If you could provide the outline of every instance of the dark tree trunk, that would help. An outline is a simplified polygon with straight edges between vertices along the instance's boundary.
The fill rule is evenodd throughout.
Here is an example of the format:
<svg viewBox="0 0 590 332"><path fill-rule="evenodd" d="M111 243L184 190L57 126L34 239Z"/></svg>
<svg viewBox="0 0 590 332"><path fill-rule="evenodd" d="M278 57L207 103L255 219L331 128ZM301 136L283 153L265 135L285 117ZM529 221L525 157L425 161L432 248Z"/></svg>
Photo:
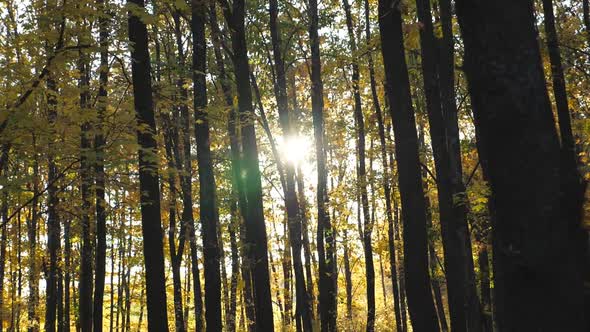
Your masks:
<svg viewBox="0 0 590 332"><path fill-rule="evenodd" d="M234 163L235 160L234 153L237 153L237 142L235 134L235 121L232 120L232 113L234 115L232 94L225 68L224 58L221 52L220 37L220 33L217 21L217 13L214 1L209 4L209 21L211 28L211 34L214 48L213 49L217 67L219 80L222 87L222 91L226 104L230 111L228 123L228 132L230 135L230 159L232 163L232 182L230 204L231 221L228 230L230 238L231 264L230 298L229 309L225 316L225 322L227 331L232 332L236 331L236 312L238 281L240 274L239 249L236 234L239 230L241 222L241 217L239 213L237 204L238 196L236 185L236 178L233 174L233 172L237 172L237 167Z"/></svg>
<svg viewBox="0 0 590 332"><path fill-rule="evenodd" d="M590 46L590 1L588 0L583 0L583 20L586 34L587 34L588 43L589 45L587 46Z"/></svg>
<svg viewBox="0 0 590 332"><path fill-rule="evenodd" d="M389 99L390 111L395 135L399 185L402 201L404 230L404 270L409 311L414 331L439 331L436 312L432 298L428 270L427 244L425 204L420 171L420 164L418 156L418 146L414 115L410 93L408 72L404 53L401 12L392 0L379 0L379 21L386 78L386 94Z"/></svg>
<svg viewBox="0 0 590 332"><path fill-rule="evenodd" d="M571 175L576 171L570 162L564 162L552 113L542 66L533 12L533 1L499 1L486 3L458 0L456 6L465 46L464 66L479 134L478 150L488 167L494 211L493 244L495 302L497 306L496 319L499 331L526 330L584 330L583 291L581 271L579 229L580 193L571 190Z"/></svg>
<svg viewBox="0 0 590 332"><path fill-rule="evenodd" d="M258 158L258 151L254 123L254 116L252 98L244 21L245 17L245 0L234 0L231 6L224 2L224 15L231 31L234 69L238 95L238 109L241 128L241 136L242 152L239 158L239 175L246 174L239 177L238 188L241 197L240 206L244 220L246 236L246 245L248 246L249 258L252 269L252 282L254 291L255 311L256 316L255 327L256 331L270 331L274 329L268 260L268 248L262 198L261 179Z"/></svg>
<svg viewBox="0 0 590 332"><path fill-rule="evenodd" d="M94 283L93 326L93 332L102 332L103 328L103 309L106 267L106 211L105 190L106 180L104 164L105 153L104 149L106 143L103 126L107 104L108 62L108 20L105 16L106 12L106 0L97 0L97 5L101 14L98 19L99 31L100 61L99 75L98 108L98 122L96 127L95 146L96 159L95 163L96 229L95 279Z"/></svg>
<svg viewBox="0 0 590 332"><path fill-rule="evenodd" d="M27 223L28 245L29 264L28 277L29 293L27 303L27 313L30 324L27 330L29 332L35 332L39 331L39 316L37 312L37 307L39 303L39 268L37 262L37 240L38 236L37 227L39 219L38 205L39 181L39 166L37 154L35 154L33 164L33 194L35 198L33 199L31 209L31 218ZM33 135L33 146L36 152L36 139Z"/></svg>
<svg viewBox="0 0 590 332"><path fill-rule="evenodd" d="M4 306L4 281L6 265L6 248L8 240L7 235L8 229L7 225L8 219L8 194L7 189L3 189L1 193L1 201L0 211L2 223L0 239L0 303L0 307L3 308ZM0 316L0 332L4 331L3 330L4 316ZM8 163L5 163L0 171L6 174Z"/></svg>
<svg viewBox="0 0 590 332"><path fill-rule="evenodd" d="M129 12L129 39L134 46L131 51L134 101L138 126L146 129L138 130L137 135L139 146L139 164L140 194L142 222L143 249L144 253L148 320L148 331L168 331L168 326L165 284L163 246L163 233L161 224L160 205L160 193L158 175L158 165L156 159L152 157L157 150L157 143L155 139L156 129L153 107L153 102L151 80L151 69L148 46L147 30L145 25L137 15ZM143 11L144 5L144 0L129 0L129 3L136 5Z"/></svg>
<svg viewBox="0 0 590 332"><path fill-rule="evenodd" d="M561 56L559 48L558 39L555 23L555 18L552 0L543 0L544 25L547 42L547 46L551 65L551 71L553 87L553 92L556 104L559 128L559 132L561 139L561 145L566 157L571 161L575 162L576 159L574 137L572 132L572 128L566 88L566 84L563 69Z"/></svg>
<svg viewBox="0 0 590 332"><path fill-rule="evenodd" d="M71 300L70 290L72 278L71 277L71 251L72 247L71 240L71 220L66 220L64 224L64 319L63 317L64 325L64 332L69 332L70 330L71 320L70 316Z"/></svg>
<svg viewBox="0 0 590 332"><path fill-rule="evenodd" d="M198 1L192 0L192 16L191 29L193 36L193 56L192 60L194 92L195 132L199 178L199 193L203 242L205 286L205 314L207 331L218 331L222 330L221 303L220 251L218 237L218 219L216 201L215 183L209 138L209 120L206 110L207 100L205 74L206 66L205 16L207 12L207 7Z"/></svg>
<svg viewBox="0 0 590 332"><path fill-rule="evenodd" d="M490 277L489 264L488 249L486 244L482 244L478 254L478 259L480 275L480 291L481 297L484 332L492 332L492 316L493 318L492 311L491 295L490 284Z"/></svg>
<svg viewBox="0 0 590 332"><path fill-rule="evenodd" d="M57 206L58 202L56 181L57 171L55 160L53 153L54 146L54 142L50 142L48 149L48 172L47 180L48 184L47 215L47 249L49 253L49 267L46 274L46 297L45 332L55 332L57 319L57 301L58 295L57 284L58 266L60 243L59 239L61 231L57 211ZM54 127L57 116L57 87L55 82L52 78L47 80L47 87L51 92L48 96L48 122L50 127Z"/></svg>
<svg viewBox="0 0 590 332"><path fill-rule="evenodd" d="M173 137L178 139L175 128L172 127L175 126L169 116L165 116L166 121L165 136L164 134L166 155L168 167L168 179L169 193L168 197L169 213L169 224L168 237L170 257L172 270L173 292L174 311L175 321L175 330L178 332L184 332L185 325L184 322L182 293L182 285L180 273L181 264L183 251L180 243L177 251L176 244L176 202L177 198L176 179L176 173L173 153L173 149L178 150L178 146L172 147L175 143Z"/></svg>
<svg viewBox="0 0 590 332"><path fill-rule="evenodd" d="M459 258L462 268L461 272L464 283L465 293L464 305L467 312L467 326L469 331L480 329L482 324L481 305L477 296L471 240L468 224L468 206L465 186L463 182L463 175L458 120L455 90L455 83L454 38L452 24L452 8L450 0L439 0L442 37L440 44L439 65L438 69L443 118L449 157L449 178L452 201L453 224L450 230L451 237L450 241L459 241L452 245L458 248L457 253L461 255Z"/></svg>
<svg viewBox="0 0 590 332"><path fill-rule="evenodd" d="M302 229L300 212L296 189L295 176L295 166L291 161L284 164L285 172L285 207L288 221L289 239L292 251L293 267L295 276L296 304L296 318L298 322L301 319L304 331L312 331L311 309L306 288L302 261L301 257L302 241ZM278 16L278 0L270 0L269 5L270 29L274 60L274 68L276 80L274 89L279 113L279 119L283 134L284 140L290 140L296 133L292 124L291 116L288 105L288 101L286 80L285 67L282 51L281 31Z"/></svg>
<svg viewBox="0 0 590 332"><path fill-rule="evenodd" d="M343 254L344 268L345 280L346 302L346 316L349 324L352 324L352 316L353 318L352 309L352 301L353 303L352 294L352 275L350 263L350 250L348 245L348 241L347 230L345 227L343 230Z"/></svg>
<svg viewBox="0 0 590 332"><path fill-rule="evenodd" d="M319 259L319 280L318 284L321 331L326 332L336 331L337 303L337 281L335 236L329 214L327 210L329 201L327 186L327 176L328 172L326 162L324 118L323 87L321 75L320 43L318 33L319 25L317 0L309 0L308 7L309 31L311 55L311 90L312 112L318 177L317 192L318 225L317 230L317 247Z"/></svg>
<svg viewBox="0 0 590 332"><path fill-rule="evenodd" d="M428 239L428 251L431 285L441 331L446 332L449 330L447 323L442 296L441 288L439 280L437 276L437 267L439 260L438 256L435 250L435 244L432 217L432 207L430 199L428 195L425 195L426 211L427 222L429 238ZM422 121L419 121L419 130L418 137L422 160L423 165L428 165L426 158L426 146L424 136L424 127ZM425 194L429 192L428 174L427 173L426 167L422 167L421 170Z"/></svg>
<svg viewBox="0 0 590 332"><path fill-rule="evenodd" d="M393 227L390 227L390 231L394 241L391 241L396 251L402 247L401 245L397 246L396 247L395 242L401 242L401 225L399 220L401 216L398 200L396 196L396 180L393 174L395 174L394 159L394 149L390 149L390 153L388 153L389 166L392 173L391 180L392 186L391 193L393 220ZM403 332L407 331L407 310L405 290L405 278L403 262L397 264L399 293L400 309L402 330ZM387 140L392 143L390 134L391 130L391 123L388 123L385 132ZM403 257L403 251L399 250L399 255L401 261ZM386 97L385 102L386 108L389 108L388 101Z"/></svg>
<svg viewBox="0 0 590 332"><path fill-rule="evenodd" d="M370 215L368 196L367 192L366 155L364 119L359 87L360 73L359 66L356 57L357 47L350 6L348 0L343 0L343 5L345 12L350 48L353 57L352 66L352 85L354 101L354 115L357 138L358 168L358 186L360 193L364 224L362 237L365 260L366 293L367 299L367 311L366 332L374 331L375 319L375 276L372 243L372 233L373 227Z"/></svg>
<svg viewBox="0 0 590 332"><path fill-rule="evenodd" d="M93 249L93 242L91 238L91 220L92 206L91 187L93 182L92 175L92 166L89 154L92 148L91 141L91 125L89 121L84 121L81 126L80 153L80 191L82 200L81 213L81 238L82 242L80 256L79 305L79 309L78 316L82 332L92 332L92 295L93 271L92 267ZM81 51L78 65L78 69L80 76L79 82L80 96L80 108L82 113L90 112L90 93L89 89L90 77L88 58L86 54ZM85 41L79 40L80 45ZM86 36L78 38L82 39Z"/></svg>
<svg viewBox="0 0 590 332"><path fill-rule="evenodd" d="M469 235L466 216L464 208L458 207L454 208L451 186L450 154L448 148L441 104L441 92L439 84L437 61L437 53L433 30L431 11L429 0L417 0L417 13L422 25L420 32L420 39L422 58L422 71L424 79L424 88L435 167L436 171L441 230L443 242L451 327L453 331L461 332L468 331L478 331L481 327L480 309L478 301L468 302L468 293L475 293L475 284L467 277L469 269L473 269L472 255L469 240L465 240Z"/></svg>
<svg viewBox="0 0 590 332"><path fill-rule="evenodd" d="M394 303L394 310L396 326L396 331L402 331L399 291L397 280L398 280L396 256L396 247L393 232L394 223L393 220L391 198L391 191L389 169L385 133L385 129L383 116L378 96L375 75L373 59L371 52L367 52L371 93L373 101L373 105L378 124L378 130L380 142L380 149L383 171L383 184L385 200L385 211L388 224L388 238L389 260L390 264ZM365 22L365 30L368 48L371 44L370 13L369 0L364 0Z"/></svg>

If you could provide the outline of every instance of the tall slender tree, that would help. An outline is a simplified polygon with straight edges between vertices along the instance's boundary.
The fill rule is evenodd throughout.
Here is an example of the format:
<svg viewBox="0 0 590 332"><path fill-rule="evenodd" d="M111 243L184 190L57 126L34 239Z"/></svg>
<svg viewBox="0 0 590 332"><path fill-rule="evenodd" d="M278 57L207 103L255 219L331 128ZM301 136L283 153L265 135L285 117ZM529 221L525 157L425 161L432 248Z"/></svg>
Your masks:
<svg viewBox="0 0 590 332"><path fill-rule="evenodd" d="M234 0L231 4L222 0L221 2L226 21L231 31L231 38L233 54L233 60L238 99L238 112L240 128L241 150L239 157L239 169L238 190L241 197L240 206L245 226L247 250L251 266L252 283L254 292L255 311L256 319L254 326L255 331L271 331L274 327L270 286L270 277L268 261L268 248L262 198L261 178L258 159L258 151L254 123L254 116L246 40L245 21L245 0Z"/></svg>
<svg viewBox="0 0 590 332"><path fill-rule="evenodd" d="M209 137L209 121L206 109L207 99L205 74L206 66L205 17L208 9L205 3L192 0L192 14L191 29L193 36L193 56L192 60L194 96L195 132L199 178L200 215L202 227L204 258L205 288L205 309L206 327L208 331L218 331L222 330L221 311L221 288L220 265L220 252L218 236L218 217L217 213L215 183Z"/></svg>
<svg viewBox="0 0 590 332"><path fill-rule="evenodd" d="M319 267L319 279L318 286L321 328L322 332L336 331L337 304L336 300L337 292L337 281L335 235L328 211L329 199L327 185L326 149L325 147L324 98L323 85L321 73L320 43L318 29L319 29L318 4L317 0L309 0L308 5L308 16L309 24L308 29L310 41L311 59L311 99L318 179L317 184L317 208L318 212L317 219L317 244Z"/></svg>
<svg viewBox="0 0 590 332"><path fill-rule="evenodd" d="M95 193L96 199L95 203L96 215L96 242L95 265L94 291L93 314L93 331L98 332L102 332L103 326L103 309L106 269L106 203L105 196L106 176L104 164L106 142L104 132L105 115L107 106L107 88L109 72L108 33L109 24L107 10L108 0L97 0L96 5L98 11L99 42L100 52L99 83L99 88L97 100L98 115L98 119L95 130L96 132L94 146L96 156L95 161Z"/></svg>
<svg viewBox="0 0 590 332"><path fill-rule="evenodd" d="M404 251L404 264L405 288L412 325L415 331L439 331L436 313L431 293L428 269L425 201L422 186L415 119L412 104L407 67L403 42L402 23L402 17L398 2L389 0L379 0L379 23L381 34L382 51L386 77L386 94L389 100L390 113L393 124L398 172L399 188L401 196L403 213Z"/></svg>
<svg viewBox="0 0 590 332"><path fill-rule="evenodd" d="M163 243L163 232L161 223L160 204L160 192L158 174L158 163L154 155L157 151L156 132L156 125L154 115L151 76L151 68L148 45L147 29L139 14L145 10L144 0L129 0L128 3L133 6L129 13L128 21L129 27L129 39L131 43L132 72L134 103L138 128L137 135L139 146L139 170L143 247L145 268L148 326L148 331L168 331L168 323L166 306Z"/></svg>
<svg viewBox="0 0 590 332"><path fill-rule="evenodd" d="M294 163L288 161L284 164L285 172L285 207L287 215L289 235L289 241L291 246L294 272L295 276L296 304L296 314L297 324L302 324L304 331L312 331L311 310L306 287L302 261L301 257L302 243L302 230L300 210L296 189L295 174L295 167ZM269 5L270 29L274 62L274 69L276 80L274 89L278 107L280 124L282 128L284 141L288 141L295 138L296 132L292 123L292 115L289 110L287 90L287 81L286 77L282 42L278 6L278 0L270 0Z"/></svg>

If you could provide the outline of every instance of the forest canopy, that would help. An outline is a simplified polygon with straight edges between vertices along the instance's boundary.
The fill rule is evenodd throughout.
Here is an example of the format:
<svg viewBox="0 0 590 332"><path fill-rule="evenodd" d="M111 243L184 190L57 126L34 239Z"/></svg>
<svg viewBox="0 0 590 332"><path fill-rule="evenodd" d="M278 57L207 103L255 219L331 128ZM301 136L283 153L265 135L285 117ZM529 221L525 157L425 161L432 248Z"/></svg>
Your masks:
<svg viewBox="0 0 590 332"><path fill-rule="evenodd" d="M0 330L37 332L226 331L394 331L398 332L587 331L590 327L590 206L587 185L590 175L590 0L267 0L0 0Z"/></svg>

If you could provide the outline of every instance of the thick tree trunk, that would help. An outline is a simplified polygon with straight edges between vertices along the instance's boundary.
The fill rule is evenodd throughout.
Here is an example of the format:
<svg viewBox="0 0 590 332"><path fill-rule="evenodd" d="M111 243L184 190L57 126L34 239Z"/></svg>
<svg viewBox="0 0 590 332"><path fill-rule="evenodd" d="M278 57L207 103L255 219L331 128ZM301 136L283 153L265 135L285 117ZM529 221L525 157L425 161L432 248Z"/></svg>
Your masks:
<svg viewBox="0 0 590 332"><path fill-rule="evenodd" d="M153 102L151 82L151 68L149 55L146 24L137 15L130 11L129 18L129 39L134 46L131 52L134 101L138 126L146 129L138 130L137 134L139 146L139 164L140 194L142 222L143 247L146 273L145 272L148 318L148 331L168 331L164 267L163 242L163 233L161 224L160 205L160 193L158 175L158 164L153 154L157 152L156 129L153 107ZM129 0L128 2L139 7L138 10L144 10L144 0Z"/></svg>
<svg viewBox="0 0 590 332"><path fill-rule="evenodd" d="M336 331L337 303L337 281L335 236L329 214L327 210L329 201L327 186L327 173L325 143L323 88L321 73L320 44L318 32L319 25L317 0L309 0L308 7L309 31L311 55L311 89L312 113L314 132L318 179L317 188L317 206L318 212L317 245L319 260L319 280L318 284L321 330L323 332Z"/></svg>
<svg viewBox="0 0 590 332"><path fill-rule="evenodd" d="M543 72L533 12L533 1L499 1L486 3L457 0L456 7L465 47L464 65L479 135L478 148L487 165L494 209L493 248L495 301L497 305L496 319L499 330L584 330L583 293L580 256L579 229L580 194L570 189L571 175L576 171L569 162L564 162L552 113Z"/></svg>
<svg viewBox="0 0 590 332"><path fill-rule="evenodd" d="M221 302L220 251L218 237L218 217L217 213L215 183L209 138L209 120L206 110L207 100L205 76L206 66L205 16L207 12L207 7L198 1L192 0L192 16L191 29L193 36L193 53L192 62L194 91L195 133L199 179L200 216L202 228L204 259L205 291L205 314L207 331L218 331L222 330Z"/></svg>
<svg viewBox="0 0 590 332"><path fill-rule="evenodd" d="M99 74L98 109L98 121L96 129L95 144L96 159L95 164L96 228L96 243L95 266L94 296L93 311L93 332L102 332L103 328L103 309L106 267L106 207L105 192L106 178L104 165L105 153L104 148L106 143L104 135L103 124L107 106L108 62L108 19L104 16L106 13L106 4L107 0L97 0L97 6L101 13L98 20L99 30L100 62Z"/></svg>
<svg viewBox="0 0 590 332"><path fill-rule="evenodd" d="M262 198L261 179L258 158L258 151L254 123L254 116L252 98L244 21L245 17L245 0L234 0L231 6L226 2L223 9L225 18L231 30L234 69L238 95L239 122L241 126L241 135L242 153L239 157L239 175L238 190L240 194L240 206L244 220L246 236L246 244L248 248L250 262L252 269L252 282L254 290L255 311L256 317L254 328L258 331L270 331L274 329L271 295L270 290L270 277L268 261L268 248Z"/></svg>
<svg viewBox="0 0 590 332"><path fill-rule="evenodd" d="M399 185L404 213L403 219L404 243L404 270L409 310L414 331L439 331L436 312L431 294L428 266L425 204L421 178L415 122L410 93L408 73L404 53L401 12L392 0L379 0L379 21L386 78L386 93L389 100L390 109L395 135Z"/></svg>
<svg viewBox="0 0 590 332"><path fill-rule="evenodd" d="M422 55L422 71L424 79L424 89L429 122L430 134L436 171L441 230L443 242L451 327L453 331L478 331L481 327L479 301L469 302L468 293L476 294L474 281L469 280L467 271L473 268L472 255L469 240L465 240L469 235L466 216L462 207L454 208L454 198L451 186L450 154L448 148L443 117L437 63L437 53L433 30L431 11L429 0L417 0L417 13L422 26L420 33L420 40Z"/></svg>

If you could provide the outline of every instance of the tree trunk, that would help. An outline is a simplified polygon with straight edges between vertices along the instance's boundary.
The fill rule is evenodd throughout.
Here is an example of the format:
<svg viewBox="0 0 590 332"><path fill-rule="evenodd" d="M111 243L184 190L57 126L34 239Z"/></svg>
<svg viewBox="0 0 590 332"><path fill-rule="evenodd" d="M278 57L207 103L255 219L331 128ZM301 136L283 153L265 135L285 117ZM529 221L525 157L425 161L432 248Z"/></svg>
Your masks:
<svg viewBox="0 0 590 332"><path fill-rule="evenodd" d="M455 3L465 46L464 70L466 74L479 137L478 148L480 156L484 156L489 175L494 212L493 244L495 301L497 305L496 319L499 330L568 330L575 331L584 329L583 296L580 256L579 215L581 200L580 194L569 189L572 175L575 171L569 162L564 163L545 82L535 24L532 1L501 1L481 3L460 0Z"/></svg>
<svg viewBox="0 0 590 332"><path fill-rule="evenodd" d="M561 145L567 159L575 163L577 159L575 149L574 137L572 132L572 128L568 103L566 85L558 41L558 37L555 24L555 18L552 0L543 0L544 25L547 42L547 46L551 65L551 71L553 87L553 92L556 104L559 128L559 132L561 139Z"/></svg>
<svg viewBox="0 0 590 332"><path fill-rule="evenodd" d="M138 130L137 135L139 146L139 170L142 225L143 247L144 254L148 319L148 331L168 331L164 267L163 242L160 209L160 193L158 175L158 164L153 155L157 151L156 130L153 107L151 79L151 69L148 46L148 39L146 26L137 14L129 13L129 39L134 46L131 52L134 102L138 126L148 129ZM132 4L139 6L138 10L144 10L144 0L128 0Z"/></svg>
<svg viewBox="0 0 590 332"><path fill-rule="evenodd" d="M350 49L353 57L352 64L352 85L354 101L354 115L357 138L358 168L358 186L359 188L364 221L363 230L363 245L365 260L366 293L367 299L367 311L366 332L374 331L375 319L375 276L372 243L372 234L373 226L371 221L367 189L366 161L365 156L366 152L364 120L359 85L360 73L358 63L356 59L357 47L350 6L348 0L343 0L343 6L345 11L347 28L348 32Z"/></svg>
<svg viewBox="0 0 590 332"><path fill-rule="evenodd" d="M39 192L39 166L37 154L35 154L33 164L33 193L34 197L31 208L31 216L30 220L27 224L29 265L28 276L29 293L27 303L27 312L29 324L27 330L29 332L38 332L40 324L37 308L39 304L39 272L37 252L37 237L38 239L37 227L39 219L39 213L38 211L39 205L37 196ZM33 135L33 146L36 152L36 139Z"/></svg>
<svg viewBox="0 0 590 332"><path fill-rule="evenodd" d="M435 308L432 300L428 268L426 222L424 194L422 186L415 122L410 93L408 73L404 52L402 28L402 19L400 9L390 0L379 0L379 24L381 32L382 50L386 76L386 94L389 99L390 111L395 135L399 185L402 201L404 230L404 270L409 311L414 331L439 331Z"/></svg>
<svg viewBox="0 0 590 332"><path fill-rule="evenodd" d="M102 332L103 328L103 308L106 270L106 215L105 184L106 178L104 165L105 151L104 152L106 142L104 134L103 124L105 120L105 116L107 104L108 65L108 19L104 16L106 13L106 0L97 0L97 6L101 14L98 19L99 31L100 60L99 77L99 87L97 104L98 106L98 120L96 128L95 145L96 160L95 164L96 228L96 243L95 266L94 294L93 313L93 332Z"/></svg>
<svg viewBox="0 0 590 332"><path fill-rule="evenodd" d="M169 193L168 197L169 213L169 224L168 237L170 258L172 270L173 292L174 311L175 321L175 331L180 332L184 332L185 330L182 295L182 285L180 271L183 251L179 243L178 251L176 245L176 206L177 194L175 174L176 174L175 165L173 158L173 138L175 135L173 126L175 125L168 116L165 116L166 121L165 138L165 143L166 157L168 165L168 179ZM177 150L176 146L174 149Z"/></svg>
<svg viewBox="0 0 590 332"><path fill-rule="evenodd" d="M311 86L312 113L314 132L318 180L317 185L317 206L318 212L317 245L319 260L319 280L318 284L321 330L323 332L331 332L336 330L337 304L337 281L335 236L329 214L327 210L329 201L327 186L327 171L325 146L323 88L321 73L320 44L318 31L319 25L317 0L310 0L308 4L309 33L311 56L311 71L310 76Z"/></svg>
<svg viewBox="0 0 590 332"><path fill-rule="evenodd" d="M218 331L222 330L221 302L220 252L217 227L219 223L216 202L215 181L209 139L209 120L206 110L207 100L205 74L206 66L205 16L207 12L207 7L196 0L192 0L192 16L191 29L193 36L193 55L192 62L194 91L195 133L199 179L200 216L202 229L204 260L205 292L205 315L207 331Z"/></svg>
<svg viewBox="0 0 590 332"><path fill-rule="evenodd" d="M431 11L429 0L417 0L417 13L422 25L420 32L420 40L422 55L422 71L424 79L424 89L426 100L426 105L430 126L430 134L436 172L441 229L445 260L445 266L451 327L453 331L478 331L481 327L479 301L468 301L470 293L475 294L475 284L470 281L467 272L473 265L470 241L466 239L469 235L465 210L461 207L454 207L454 194L451 188L450 154L448 149L443 117L437 63L437 53L433 30Z"/></svg>
<svg viewBox="0 0 590 332"><path fill-rule="evenodd" d="M57 301L58 295L57 284L58 266L60 243L59 239L61 231L57 211L57 206L58 202L56 182L57 172L54 155L53 157L54 142L50 142L48 149L48 172L47 181L49 185L47 191L48 195L47 204L47 249L49 253L49 267L47 273L45 327L46 332L56 332L57 310ZM57 87L54 79L47 79L47 87L51 92L48 96L48 120L50 128L54 126L57 118L57 102L56 98L57 94Z"/></svg>
<svg viewBox="0 0 590 332"><path fill-rule="evenodd" d="M84 121L81 126L80 155L80 181L81 179L80 191L82 200L81 213L81 238L82 242L81 246L80 259L79 302L79 319L82 332L92 332L92 293L93 273L92 269L93 247L93 242L91 238L91 217L92 209L91 188L93 180L91 172L92 167L89 155L91 148L91 125L89 121ZM90 112L90 94L89 90L90 78L89 66L87 55L80 51L80 56L78 65L78 69L80 76L79 82L80 96L80 108L82 113ZM78 43L83 44L85 36L80 36ZM84 30L86 27L78 27Z"/></svg>
<svg viewBox="0 0 590 332"><path fill-rule="evenodd" d="M296 318L298 322L301 319L304 331L312 331L311 310L306 287L303 268L303 264L301 259L302 239L302 230L300 210L296 191L295 172L295 164L287 161L284 165L285 169L285 207L288 223L289 239L292 251L293 267L295 276L296 304ZM269 5L270 29L274 60L274 67L276 79L275 85L275 93L279 115L279 120L283 133L284 142L292 139L296 134L292 122L291 115L289 110L288 101L284 58L283 58L280 26L278 16L278 0L270 0Z"/></svg>

